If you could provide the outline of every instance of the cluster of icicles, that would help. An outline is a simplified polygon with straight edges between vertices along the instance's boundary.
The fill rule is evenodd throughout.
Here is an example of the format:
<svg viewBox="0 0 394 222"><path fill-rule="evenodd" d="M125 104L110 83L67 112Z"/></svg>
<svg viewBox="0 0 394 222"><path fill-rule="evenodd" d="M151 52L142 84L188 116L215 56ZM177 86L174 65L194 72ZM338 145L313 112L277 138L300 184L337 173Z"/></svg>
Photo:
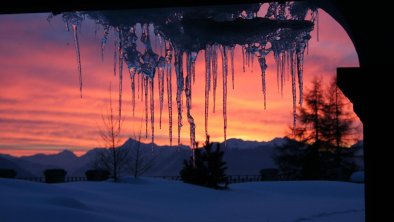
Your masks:
<svg viewBox="0 0 394 222"><path fill-rule="evenodd" d="M115 50L113 54L114 60L114 69L113 74L119 76L119 116L122 110L123 63L127 64L127 69L131 82L133 117L135 112L136 96L145 101L146 137L148 133L149 112L150 113L151 141L154 142L154 124L155 126L154 100L155 78L158 83L160 105L159 124L161 129L163 107L166 93L169 119L169 141L172 146L173 134L173 125L172 88L173 69L175 69L176 87L177 131L177 141L180 145L180 135L183 124L183 109L186 108L187 121L190 127L190 147L195 148L195 123L192 114L192 86L195 80L195 64L198 54L203 50L205 55L205 132L208 136L209 96L213 89L213 112L215 112L216 98L216 91L218 84L218 60L221 56L222 71L224 138L226 142L227 118L227 82L229 69L231 73L232 85L234 89L234 54L235 44L226 45L219 42L211 42L199 48L193 47L184 48L167 33L165 34L158 28L169 23L181 25L184 18L181 12L174 13L161 23L144 21L129 25L112 25L109 21L92 16L87 12L61 13L68 30L72 29L74 39L79 76L80 88L82 98L82 70L78 36L78 30L86 15L96 20L103 28L104 32L101 43L102 57L104 53L104 48L108 41L108 36L112 28L116 36L114 40ZM307 46L311 29L301 31L294 34L291 30L279 29L272 33L244 44L239 44L242 50L243 70L252 63L256 56L261 68L261 79L264 107L266 107L266 55L272 51L276 62L278 89L283 90L283 86L285 73L290 73L292 86L294 121L295 126L296 98L296 78L298 78L299 96L299 104L302 105L302 80L304 52ZM311 12L311 21L314 22L317 18L317 10L304 5L292 2L282 4L276 3L270 3L265 18L275 20L305 20L307 13ZM254 7L254 10L239 10L225 16L225 20L246 19L256 19L259 7ZM186 78L184 74L183 55L186 55ZM184 100L183 93L185 93L186 107ZM180 33L171 33L175 36ZM143 47L137 47L142 43Z"/></svg>

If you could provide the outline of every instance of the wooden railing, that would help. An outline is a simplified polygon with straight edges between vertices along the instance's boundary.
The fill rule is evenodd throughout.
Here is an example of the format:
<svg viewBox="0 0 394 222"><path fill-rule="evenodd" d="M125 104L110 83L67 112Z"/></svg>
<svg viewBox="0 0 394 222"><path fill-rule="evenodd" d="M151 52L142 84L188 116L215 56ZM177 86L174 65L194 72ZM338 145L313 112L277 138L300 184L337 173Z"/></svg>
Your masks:
<svg viewBox="0 0 394 222"><path fill-rule="evenodd" d="M45 182L45 177L23 177L19 178L15 178L17 179L26 180L34 182L40 182L45 183L46 181ZM88 179L85 177L66 177L65 180L65 182L76 182L85 181Z"/></svg>
<svg viewBox="0 0 394 222"><path fill-rule="evenodd" d="M252 182L261 181L261 176L259 175L228 175L227 178L228 184L235 183ZM181 180L181 177L179 176L153 176L151 177L158 178L173 180Z"/></svg>
<svg viewBox="0 0 394 222"><path fill-rule="evenodd" d="M229 175L227 176L228 180L228 183L237 183L250 182L261 181L261 176L259 175ZM19 178L15 178L17 179L26 180L36 182L40 182L45 183L45 177L23 177ZM87 181L87 177L66 177L64 182L74 182ZM177 181L181 180L181 176L150 176L154 178L159 178L171 180L177 180Z"/></svg>
<svg viewBox="0 0 394 222"><path fill-rule="evenodd" d="M259 175L229 175L227 176L228 182L229 184L233 183L237 183L252 182L261 181L261 176ZM45 183L45 177L23 177L19 178L15 178L17 179L26 180L36 182L40 182ZM74 182L87 181L87 177L66 177L64 182ZM172 180L180 181L182 177L178 176L150 176L153 178L158 178Z"/></svg>

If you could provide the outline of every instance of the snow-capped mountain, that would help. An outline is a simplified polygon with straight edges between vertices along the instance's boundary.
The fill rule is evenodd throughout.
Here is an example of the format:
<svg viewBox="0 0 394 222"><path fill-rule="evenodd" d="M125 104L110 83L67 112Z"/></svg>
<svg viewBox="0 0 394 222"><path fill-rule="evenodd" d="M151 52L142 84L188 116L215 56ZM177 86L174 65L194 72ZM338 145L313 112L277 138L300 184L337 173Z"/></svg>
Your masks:
<svg viewBox="0 0 394 222"><path fill-rule="evenodd" d="M85 171L92 168L93 162L97 158L97 154L103 150L102 148L95 148L87 152L83 155L79 157L70 151L64 150L56 154L47 155L43 154L37 154L32 156L14 157L7 155L0 155L0 168L14 168L18 173L17 177L38 176L43 176L42 172L46 169L51 168L64 168L67 172L67 176L84 176ZM226 161L228 168L226 172L230 175L254 175L259 174L259 171L264 168L277 168L272 156L276 147L281 145L286 142L287 138L276 138L268 142L246 141L239 139L227 139L226 148L222 142L220 148L225 150L224 160ZM191 157L191 151L188 147L183 145L174 147L166 146L159 146L155 144L149 144L141 143L140 147L142 155L149 159L155 157L154 166L144 175L149 176L177 176L183 165L183 161ZM139 142L129 138L121 147L123 149L129 149Z"/></svg>

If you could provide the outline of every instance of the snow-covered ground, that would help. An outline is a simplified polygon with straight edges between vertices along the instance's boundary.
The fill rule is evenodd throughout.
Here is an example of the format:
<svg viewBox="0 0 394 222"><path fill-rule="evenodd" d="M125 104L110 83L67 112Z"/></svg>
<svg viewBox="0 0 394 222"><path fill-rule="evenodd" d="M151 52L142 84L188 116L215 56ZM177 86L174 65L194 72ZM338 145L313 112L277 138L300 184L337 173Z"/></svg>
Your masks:
<svg viewBox="0 0 394 222"><path fill-rule="evenodd" d="M116 184L109 182L81 182L57 184L45 184L18 180L0 179L0 222L84 222L88 221L101 222L133 222L166 221L170 222L185 221L190 222L213 221L217 222L246 221L272 222L276 221L287 222L315 221L324 222L333 221L337 222L346 221L358 222L364 221L364 185L352 183L320 181L276 182L259 182L236 184L231 184L229 190L216 190L185 184L181 182L149 178L143 178L138 180L128 179Z"/></svg>

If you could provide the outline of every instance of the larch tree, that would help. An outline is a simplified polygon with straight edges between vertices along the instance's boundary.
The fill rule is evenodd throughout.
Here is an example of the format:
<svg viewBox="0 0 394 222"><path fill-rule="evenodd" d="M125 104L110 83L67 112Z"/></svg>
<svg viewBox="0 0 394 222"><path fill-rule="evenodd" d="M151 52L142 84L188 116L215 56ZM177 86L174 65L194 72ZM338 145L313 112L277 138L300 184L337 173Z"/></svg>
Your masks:
<svg viewBox="0 0 394 222"><path fill-rule="evenodd" d="M103 143L106 149L98 152L97 160L95 164L97 168L108 170L113 178L114 182L117 182L121 174L126 172L127 169L130 162L129 150L122 147L120 147L123 138L121 134L122 128L122 122L121 118L119 114L115 114L112 103L112 95L111 84L110 86L110 94L109 107L106 115L102 115L102 120L104 128L100 130L100 136Z"/></svg>

